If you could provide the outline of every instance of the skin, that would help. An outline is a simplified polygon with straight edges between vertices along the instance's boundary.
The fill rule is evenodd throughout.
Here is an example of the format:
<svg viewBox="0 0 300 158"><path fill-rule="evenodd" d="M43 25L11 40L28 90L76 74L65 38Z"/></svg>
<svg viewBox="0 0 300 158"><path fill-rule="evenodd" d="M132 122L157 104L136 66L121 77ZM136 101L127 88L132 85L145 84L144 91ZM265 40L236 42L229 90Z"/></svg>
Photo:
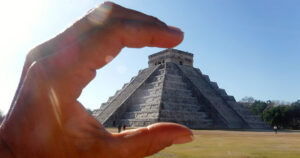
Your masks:
<svg viewBox="0 0 300 158"><path fill-rule="evenodd" d="M121 158L125 157L136 158L144 157L155 153L170 145L185 143L192 140L192 132L184 126L172 123L158 123L145 127L116 134L109 132L89 114L77 99L80 95L82 90L96 75L96 70L104 66L120 52L122 48L127 47L139 48L146 46L154 47L171 48L179 44L183 39L183 32L179 29L167 25L156 18L109 2L105 2L61 33L52 39L41 44L30 51L27 56L17 91L11 107L0 129L0 157L44 158L63 157L84 157Z"/></svg>

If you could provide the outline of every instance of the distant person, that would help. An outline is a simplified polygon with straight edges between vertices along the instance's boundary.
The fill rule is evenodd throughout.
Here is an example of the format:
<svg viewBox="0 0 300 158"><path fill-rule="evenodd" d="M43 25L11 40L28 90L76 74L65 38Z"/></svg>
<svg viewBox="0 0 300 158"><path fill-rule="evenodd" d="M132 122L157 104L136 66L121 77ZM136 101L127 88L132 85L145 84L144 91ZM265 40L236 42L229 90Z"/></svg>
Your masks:
<svg viewBox="0 0 300 158"><path fill-rule="evenodd" d="M274 125L273 129L274 129L275 134L277 134L278 129L277 125Z"/></svg>
<svg viewBox="0 0 300 158"><path fill-rule="evenodd" d="M126 125L123 125L123 131L127 130L126 129Z"/></svg>
<svg viewBox="0 0 300 158"><path fill-rule="evenodd" d="M96 70L103 67L125 47L141 48L145 46L171 48L179 44L183 38L183 34L179 29L167 25L156 18L133 10L127 9L112 3L106 2L83 17L57 36L39 45L30 51L26 59L18 88L10 109L0 129L0 158L7 158L15 157L22 158L92 158L96 157L107 158L138 158L151 155L170 145L188 142L192 140L192 132L184 126L172 123L159 123L135 130L128 130L122 133L111 134L94 117L89 114L77 99L80 95L83 89L96 75Z"/></svg>
<svg viewBox="0 0 300 158"><path fill-rule="evenodd" d="M122 128L122 125L120 123L118 126L118 133L120 133Z"/></svg>

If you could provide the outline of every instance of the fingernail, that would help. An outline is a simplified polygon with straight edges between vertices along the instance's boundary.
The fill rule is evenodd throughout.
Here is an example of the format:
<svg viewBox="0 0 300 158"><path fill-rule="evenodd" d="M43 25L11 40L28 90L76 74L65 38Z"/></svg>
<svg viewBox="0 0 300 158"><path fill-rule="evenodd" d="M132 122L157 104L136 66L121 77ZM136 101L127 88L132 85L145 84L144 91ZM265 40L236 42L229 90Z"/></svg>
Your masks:
<svg viewBox="0 0 300 158"><path fill-rule="evenodd" d="M179 28L172 26L168 26L169 29L173 31L180 32L182 33L182 30Z"/></svg>
<svg viewBox="0 0 300 158"><path fill-rule="evenodd" d="M186 135L184 136L178 137L173 140L173 144L183 144L189 142L191 142L193 139L194 141L194 139L193 135Z"/></svg>

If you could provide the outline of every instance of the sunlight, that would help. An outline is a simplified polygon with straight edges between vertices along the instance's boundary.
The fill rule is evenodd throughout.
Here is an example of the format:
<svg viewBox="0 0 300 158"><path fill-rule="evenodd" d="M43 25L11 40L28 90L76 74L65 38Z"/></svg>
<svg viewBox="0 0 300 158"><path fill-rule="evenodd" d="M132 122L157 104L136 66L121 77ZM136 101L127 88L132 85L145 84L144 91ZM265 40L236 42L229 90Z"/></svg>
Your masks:
<svg viewBox="0 0 300 158"><path fill-rule="evenodd" d="M91 13L89 17L88 18L91 22L97 25L102 25L106 18L107 18L111 11L111 4L107 4L106 2L106 5L102 7L98 7L90 11Z"/></svg>
<svg viewBox="0 0 300 158"><path fill-rule="evenodd" d="M30 38L31 33L33 30L34 25L36 25L39 21L42 14L45 9L47 1L32 0L22 1L13 1L7 0L3 2L2 1L0 8L1 27L0 32L1 36L0 40L1 44L1 49L4 50L3 49L8 51L13 49L19 44ZM7 51L2 51L2 52L6 52Z"/></svg>
<svg viewBox="0 0 300 158"><path fill-rule="evenodd" d="M0 77L0 87L5 88L5 92L1 90L1 110L5 113L7 112L11 103L12 98L13 98L19 77L19 72L16 72L14 68L16 63L17 56L21 55L25 55L24 52L19 51L21 47L30 41L32 33L36 24L40 21L43 13L46 9L48 1L31 0L21 1L17 1L5 0L1 1L0 10L0 17L1 21L0 26L0 50L1 48L0 57L0 74L4 74L6 77Z"/></svg>

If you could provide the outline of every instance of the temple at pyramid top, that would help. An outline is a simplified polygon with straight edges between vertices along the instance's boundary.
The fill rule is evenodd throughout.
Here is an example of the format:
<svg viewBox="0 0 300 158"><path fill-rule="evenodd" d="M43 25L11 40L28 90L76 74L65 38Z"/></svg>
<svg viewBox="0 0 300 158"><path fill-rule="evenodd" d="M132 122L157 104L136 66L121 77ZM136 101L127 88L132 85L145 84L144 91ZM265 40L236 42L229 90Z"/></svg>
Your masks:
<svg viewBox="0 0 300 158"><path fill-rule="evenodd" d="M215 129L268 128L268 125L261 120L259 116L252 115L250 111L235 101L234 97L227 94L225 90L219 87L217 83L211 81L209 77L201 72L200 69L193 67L193 54L178 50L172 49L167 49L149 56L149 67L142 70L119 90L104 103L102 103L101 107L93 112L94 117L105 126L112 126L125 125L131 127L135 127L146 126L158 122L172 122L182 124L194 129Z"/></svg>
<svg viewBox="0 0 300 158"><path fill-rule="evenodd" d="M150 67L168 62L172 62L181 65L193 66L193 54L186 52L174 49L167 49L160 52L153 54L149 56L149 62L148 60L149 67Z"/></svg>

